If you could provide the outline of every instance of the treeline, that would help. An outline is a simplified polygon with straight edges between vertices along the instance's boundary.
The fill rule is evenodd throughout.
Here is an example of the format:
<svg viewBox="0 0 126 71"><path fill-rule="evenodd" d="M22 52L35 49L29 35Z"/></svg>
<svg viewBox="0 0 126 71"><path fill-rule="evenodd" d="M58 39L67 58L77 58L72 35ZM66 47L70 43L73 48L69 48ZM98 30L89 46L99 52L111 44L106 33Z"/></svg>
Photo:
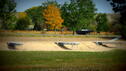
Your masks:
<svg viewBox="0 0 126 71"><path fill-rule="evenodd" d="M92 0L70 0L70 2L69 3L65 2L65 3L61 5L59 4L55 1L48 1L41 4L43 5L39 6L33 7L26 10L24 11L26 12L16 12L15 7L16 7L16 3L12 0L2 0L4 1L0 1L0 29L5 30L38 30L36 31L47 30L59 31L68 30L73 31L73 33L74 35L77 30L85 29L89 29L96 32L119 32L120 24L119 26L118 18L115 18L115 20L111 22L110 23L107 14L103 13L96 13L97 9L96 9L94 4L93 4Z"/></svg>
<svg viewBox="0 0 126 71"><path fill-rule="evenodd" d="M120 28L119 31L122 36L122 38L126 39L126 0L106 0L109 1L111 5L113 8L114 12L120 14L120 19L119 20L120 24Z"/></svg>

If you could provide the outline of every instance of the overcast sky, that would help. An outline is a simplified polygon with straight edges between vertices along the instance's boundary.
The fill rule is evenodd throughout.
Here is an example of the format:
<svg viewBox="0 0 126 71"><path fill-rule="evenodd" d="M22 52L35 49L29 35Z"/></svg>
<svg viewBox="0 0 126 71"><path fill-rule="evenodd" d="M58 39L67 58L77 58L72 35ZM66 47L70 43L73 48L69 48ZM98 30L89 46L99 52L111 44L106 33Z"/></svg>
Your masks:
<svg viewBox="0 0 126 71"><path fill-rule="evenodd" d="M16 12L22 12L29 8L31 8L33 6L38 6L42 4L42 2L46 1L48 0L15 0L17 4L16 10L18 11ZM93 1L96 6L96 8L99 10L96 12L101 13L113 13L112 8L109 3L110 2L108 2L105 0L93 0ZM64 4L62 3L67 2L70 0L56 0L59 4Z"/></svg>

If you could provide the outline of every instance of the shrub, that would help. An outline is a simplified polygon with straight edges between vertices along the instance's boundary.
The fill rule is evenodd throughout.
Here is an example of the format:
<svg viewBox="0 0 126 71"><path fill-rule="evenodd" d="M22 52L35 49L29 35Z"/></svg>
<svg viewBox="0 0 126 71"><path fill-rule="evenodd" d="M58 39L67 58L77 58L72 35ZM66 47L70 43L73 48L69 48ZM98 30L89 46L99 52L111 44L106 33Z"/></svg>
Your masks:
<svg viewBox="0 0 126 71"><path fill-rule="evenodd" d="M19 18L16 24L16 25L15 29L18 30L27 30L29 26L31 23L29 18L27 17L23 18Z"/></svg>

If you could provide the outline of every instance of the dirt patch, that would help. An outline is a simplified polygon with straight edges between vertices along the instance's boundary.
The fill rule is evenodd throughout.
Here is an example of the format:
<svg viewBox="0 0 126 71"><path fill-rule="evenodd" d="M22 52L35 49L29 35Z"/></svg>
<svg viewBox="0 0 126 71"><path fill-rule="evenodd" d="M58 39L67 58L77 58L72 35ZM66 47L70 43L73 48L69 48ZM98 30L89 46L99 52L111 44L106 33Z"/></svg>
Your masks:
<svg viewBox="0 0 126 71"><path fill-rule="evenodd" d="M7 38L0 38L1 39L2 39L0 42L0 50L11 50L26 51L88 51L95 52L99 51L97 52L102 51L107 51L115 49L126 49L126 44L107 44L108 47L98 45L94 43L94 39L89 39L87 40L83 38L62 38L64 39L60 38L50 38L36 37L30 38L32 37L28 38L30 37L14 37L10 38L10 36L7 40ZM63 45L67 48L69 49L64 49L56 44L54 43L59 41L70 42L78 42L81 44L73 46L71 45ZM9 49L7 45L7 42L11 42L9 41L20 42L24 44L22 45L16 46L15 49ZM109 48L110 47L112 48Z"/></svg>

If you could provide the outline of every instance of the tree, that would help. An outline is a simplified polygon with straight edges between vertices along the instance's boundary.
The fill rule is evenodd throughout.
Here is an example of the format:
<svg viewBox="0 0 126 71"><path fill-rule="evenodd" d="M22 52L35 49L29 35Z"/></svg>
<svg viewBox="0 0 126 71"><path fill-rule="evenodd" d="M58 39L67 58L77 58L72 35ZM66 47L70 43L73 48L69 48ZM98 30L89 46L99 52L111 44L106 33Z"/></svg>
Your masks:
<svg viewBox="0 0 126 71"><path fill-rule="evenodd" d="M57 3L56 0L47 0L47 1L42 3L42 7L46 8L48 5L53 4L59 8L60 6L61 5Z"/></svg>
<svg viewBox="0 0 126 71"><path fill-rule="evenodd" d="M62 10L62 16L64 20L63 26L64 24L66 26L73 31L73 34L75 34L75 31L78 30L84 29L88 29L93 19L93 17L95 14L96 9L95 9L94 5L95 6L91 0L71 0L70 4L65 3L61 8Z"/></svg>
<svg viewBox="0 0 126 71"><path fill-rule="evenodd" d="M112 6L114 11L116 12L114 13L119 13L121 15L120 20L121 25L120 32L122 36L122 38L126 39L126 0L106 0L109 1Z"/></svg>
<svg viewBox="0 0 126 71"><path fill-rule="evenodd" d="M27 30L31 22L30 23L30 18L28 17L26 13L22 12L18 14L18 21L17 21L15 29L18 30Z"/></svg>
<svg viewBox="0 0 126 71"><path fill-rule="evenodd" d="M107 14L108 19L109 29L110 32L114 32L116 34L120 34L119 30L120 30L121 25L119 21L120 17L120 14Z"/></svg>
<svg viewBox="0 0 126 71"><path fill-rule="evenodd" d="M108 22L107 23L107 18L106 14L101 14L101 13L97 15L96 19L97 25L97 30L96 28L97 32L108 32L109 30L109 25L107 24Z"/></svg>
<svg viewBox="0 0 126 71"><path fill-rule="evenodd" d="M45 10L44 8L43 15L45 20L45 24L47 24L49 28L53 30L60 29L61 29L63 21L62 17L61 19L60 9L55 6L57 5L53 4L49 4L46 8Z"/></svg>
<svg viewBox="0 0 126 71"><path fill-rule="evenodd" d="M17 19L17 17L15 16L11 16L10 19L7 20L6 26L6 30L14 30L16 25Z"/></svg>
<svg viewBox="0 0 126 71"><path fill-rule="evenodd" d="M28 9L25 11L30 18L31 18L33 23L34 23L34 30L42 30L43 29L43 25L44 19L43 21L43 16L41 16L42 14L43 7L41 6L36 6L38 7L33 7Z"/></svg>
<svg viewBox="0 0 126 71"><path fill-rule="evenodd" d="M15 4L14 0L0 0L0 20L2 23L1 24L1 28L6 30L9 29L11 24L9 23L14 21L11 19L15 17L13 17L16 10L15 11L16 3Z"/></svg>

